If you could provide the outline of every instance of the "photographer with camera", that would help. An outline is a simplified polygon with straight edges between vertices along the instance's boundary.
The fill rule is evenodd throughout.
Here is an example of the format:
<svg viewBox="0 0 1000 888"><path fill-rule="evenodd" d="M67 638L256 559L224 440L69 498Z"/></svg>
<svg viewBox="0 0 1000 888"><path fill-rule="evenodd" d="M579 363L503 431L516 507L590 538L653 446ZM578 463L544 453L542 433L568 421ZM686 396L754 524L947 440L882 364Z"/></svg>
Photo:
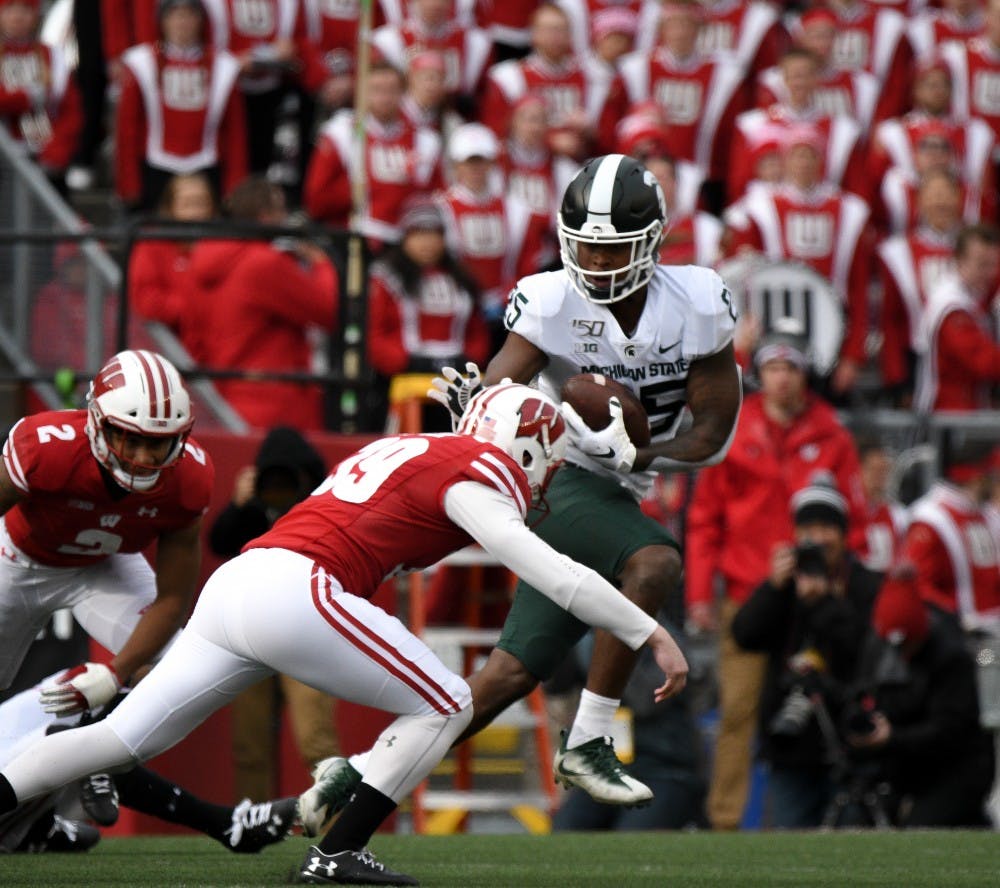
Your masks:
<svg viewBox="0 0 1000 888"><path fill-rule="evenodd" d="M860 676L867 693L854 708L854 716L843 727L854 767L867 767L892 788L887 800L890 822L899 827L986 827L985 804L995 774L991 738L980 726L974 661L949 617L920 601L916 572L911 564L899 568L886 581L875 602L872 620L875 631L862 659Z"/></svg>
<svg viewBox="0 0 1000 888"><path fill-rule="evenodd" d="M832 765L839 749L835 728L848 688L855 676L873 602L882 577L866 568L847 550L848 504L826 473L793 495L791 502L795 543L774 548L770 578L757 587L733 619L732 632L736 643L745 649L768 654L767 674L761 701L761 755L770 763L771 825L778 828L806 828L819 826L836 789Z"/></svg>

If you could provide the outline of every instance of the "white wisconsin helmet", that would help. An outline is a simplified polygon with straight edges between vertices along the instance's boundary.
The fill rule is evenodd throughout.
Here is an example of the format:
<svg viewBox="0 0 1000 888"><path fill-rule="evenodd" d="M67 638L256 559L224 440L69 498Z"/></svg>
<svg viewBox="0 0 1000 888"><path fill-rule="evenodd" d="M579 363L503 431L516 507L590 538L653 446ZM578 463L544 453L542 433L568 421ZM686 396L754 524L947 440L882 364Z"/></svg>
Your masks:
<svg viewBox="0 0 1000 888"><path fill-rule="evenodd" d="M159 354L145 350L126 350L115 355L103 366L91 384L87 397L88 413L86 429L92 452L97 461L110 472L117 483L129 490L150 491L158 482L161 470L175 463L183 454L185 442L193 424L190 398L175 367ZM174 439L162 464L152 465L136 462L112 446L106 435L107 426L147 437Z"/></svg>
<svg viewBox="0 0 1000 888"><path fill-rule="evenodd" d="M564 459L568 440L565 423L557 405L552 399L535 389L505 380L499 384L483 389L469 402L456 430L460 434L467 434L495 445L512 457L524 471L529 482L533 503L539 504L554 473Z"/></svg>
<svg viewBox="0 0 1000 888"><path fill-rule="evenodd" d="M558 233L562 263L575 289L589 302L607 304L622 300L649 283L655 271L666 222L666 210L663 192L655 176L638 161L622 154L610 154L588 161L566 188L559 212ZM585 269L580 265L579 248L581 243L593 247L629 247L629 254L623 266L607 269Z"/></svg>

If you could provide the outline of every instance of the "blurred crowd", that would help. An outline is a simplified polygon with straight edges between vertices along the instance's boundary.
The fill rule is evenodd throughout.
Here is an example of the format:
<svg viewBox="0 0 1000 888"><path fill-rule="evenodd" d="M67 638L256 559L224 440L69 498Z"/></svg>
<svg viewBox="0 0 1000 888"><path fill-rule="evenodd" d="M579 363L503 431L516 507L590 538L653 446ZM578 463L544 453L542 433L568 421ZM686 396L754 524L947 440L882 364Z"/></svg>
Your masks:
<svg viewBox="0 0 1000 888"><path fill-rule="evenodd" d="M671 220L661 259L720 267L737 284L748 257L800 263L824 278L843 317L824 390L839 406L868 402L930 410L986 407L1000 370L994 298L1000 263L995 175L1000 127L1000 0L832 1L814 5L702 0L565 0L498 4L483 0L380 0L374 4L369 67L357 92L358 0L145 0L74 5L75 51L40 43L39 26L46 3L4 0L0 4L0 115L59 188L85 188L104 175L127 210L198 222L218 215L275 225L296 210L318 224L344 228L353 216L381 261L372 279L368 358L382 377L462 358L480 359L497 346L505 297L518 277L558 263L554 227L562 188L584 158L613 150L639 157L662 184ZM268 253L160 242L137 249L129 268L131 305L137 315L169 324L200 363L224 369L309 371L303 331L336 326L337 280L319 252L299 242ZM278 295L212 318L213 290L241 290L228 273L237 252L252 275L296 276L299 286L257 288ZM308 429L323 421L315 408L295 418L272 416L236 391L232 402L253 426L282 421ZM243 354L262 324L285 330L267 356ZM761 326L748 317L738 342L749 356ZM259 178L270 176L284 194L265 200ZM245 327L228 346L216 342L235 325ZM364 160L353 148L359 127L364 133ZM112 147L103 173L101 145Z"/></svg>
<svg viewBox="0 0 1000 888"><path fill-rule="evenodd" d="M707 798L707 822L719 830L739 827L749 791L755 735L770 766L777 827L886 819L908 825L980 825L994 769L970 649L1000 634L1000 500L992 455L956 438L944 449L944 478L907 508L886 493L891 455L880 441L854 441L833 408L866 404L968 412L993 406L1000 375L1000 239L996 186L1000 149L1000 0L832 0L814 5L731 0L378 0L362 90L357 88L359 0L142 0L75 5L76 67L65 47L39 42L42 2L0 0L0 118L63 193L89 188L102 177L101 145L111 143L110 181L125 210L190 223L220 218L279 227L295 212L336 230L356 221L375 257L368 283L367 359L380 380L488 359L500 343L506 295L520 276L559 265L555 233L559 197L583 159L616 151L639 158L662 187L670 217L661 261L712 266L739 280L753 261L799 263L824 280L842 322L828 366L816 374L817 321L773 329L748 314L737 331L737 353L753 385L728 459L696 477L666 480L648 510L670 522L685 514L687 628L719 637L719 721ZM142 241L130 256L127 293L135 315L167 325L202 366L231 370L309 372L314 332L335 330L343 285L330 256L302 238L271 241ZM252 427L323 428L320 390L235 379L218 389ZM37 338L78 317L70 294L82 292L79 256L67 248L55 256L58 278L38 300ZM665 781L676 775L697 810L695 749L680 762L652 764ZM687 720L648 731L690 737Z"/></svg>

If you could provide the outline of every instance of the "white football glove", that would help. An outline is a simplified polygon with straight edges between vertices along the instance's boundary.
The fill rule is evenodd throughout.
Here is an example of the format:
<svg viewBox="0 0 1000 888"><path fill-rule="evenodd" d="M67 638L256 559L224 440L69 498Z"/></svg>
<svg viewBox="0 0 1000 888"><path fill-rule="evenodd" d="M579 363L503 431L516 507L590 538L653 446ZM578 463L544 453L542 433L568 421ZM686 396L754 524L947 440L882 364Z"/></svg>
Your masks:
<svg viewBox="0 0 1000 888"><path fill-rule="evenodd" d="M87 662L67 671L58 678L56 684L42 688L39 698L45 712L59 716L67 716L98 707L112 700L122 686L112 667L102 664Z"/></svg>
<svg viewBox="0 0 1000 888"><path fill-rule="evenodd" d="M470 361L465 364L466 376L451 367L442 367L443 377L435 377L432 381L432 387L428 392L428 397L443 405L450 413L453 430L457 429L458 424L471 398L483 388L481 373L476 363Z"/></svg>
<svg viewBox="0 0 1000 888"><path fill-rule="evenodd" d="M608 400L608 405L611 421L605 428L597 431L591 429L568 402L562 402L561 409L565 420L575 440L575 444L583 453L602 465L616 472L631 472L636 458L636 448L630 439L624 423L622 407L617 397L613 397Z"/></svg>

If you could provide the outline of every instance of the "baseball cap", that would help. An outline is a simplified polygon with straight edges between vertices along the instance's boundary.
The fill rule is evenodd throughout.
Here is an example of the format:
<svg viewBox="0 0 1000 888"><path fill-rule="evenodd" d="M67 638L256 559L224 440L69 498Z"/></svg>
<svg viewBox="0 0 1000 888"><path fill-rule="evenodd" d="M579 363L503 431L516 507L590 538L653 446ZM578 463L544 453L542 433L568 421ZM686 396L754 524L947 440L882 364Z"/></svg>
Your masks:
<svg viewBox="0 0 1000 888"><path fill-rule="evenodd" d="M451 160L455 162L463 162L475 157L479 157L494 161L499 153L499 146L496 137L490 129L480 123L469 123L456 128L449 139L448 153Z"/></svg>

